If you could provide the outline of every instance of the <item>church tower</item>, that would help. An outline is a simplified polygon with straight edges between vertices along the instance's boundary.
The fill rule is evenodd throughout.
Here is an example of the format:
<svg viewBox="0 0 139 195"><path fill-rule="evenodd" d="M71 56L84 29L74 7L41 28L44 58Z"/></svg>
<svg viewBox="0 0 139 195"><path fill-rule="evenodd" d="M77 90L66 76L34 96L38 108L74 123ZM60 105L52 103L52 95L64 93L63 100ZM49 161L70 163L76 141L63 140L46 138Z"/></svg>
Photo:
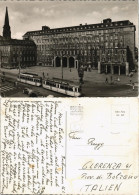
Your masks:
<svg viewBox="0 0 139 195"><path fill-rule="evenodd" d="M11 32L9 22L8 10L6 6L5 20L3 28L3 37L6 38L11 39Z"/></svg>

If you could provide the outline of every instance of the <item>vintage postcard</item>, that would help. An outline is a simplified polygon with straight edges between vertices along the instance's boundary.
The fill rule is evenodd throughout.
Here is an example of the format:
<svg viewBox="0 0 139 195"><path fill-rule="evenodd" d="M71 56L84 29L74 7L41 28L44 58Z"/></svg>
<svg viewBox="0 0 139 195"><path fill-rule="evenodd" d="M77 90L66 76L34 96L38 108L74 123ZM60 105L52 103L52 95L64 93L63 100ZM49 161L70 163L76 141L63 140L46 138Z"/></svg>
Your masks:
<svg viewBox="0 0 139 195"><path fill-rule="evenodd" d="M138 132L139 120L138 77L138 0L87 0L74 1L66 0L33 0L1 0L0 5L0 74L1 94L0 99L1 113L0 144L0 195L11 195L79 195L139 195L139 147Z"/></svg>
<svg viewBox="0 0 139 195"><path fill-rule="evenodd" d="M139 195L138 176L138 169L139 165L138 156L139 149L138 140L138 114L139 106L137 98L104 98L76 99L52 98L48 100L40 99L7 99L2 99L1 105L2 107L1 117L2 121L1 132L1 189L0 191L2 195L31 194L29 195L42 194L76 194L109 195Z"/></svg>
<svg viewBox="0 0 139 195"><path fill-rule="evenodd" d="M36 1L22 0L16 1L16 0L0 1L0 58L1 72L0 72L2 88L1 93L2 97L136 97L138 94L138 29L138 0L113 0L105 1L101 0L97 1L62 1L58 0L52 1Z"/></svg>

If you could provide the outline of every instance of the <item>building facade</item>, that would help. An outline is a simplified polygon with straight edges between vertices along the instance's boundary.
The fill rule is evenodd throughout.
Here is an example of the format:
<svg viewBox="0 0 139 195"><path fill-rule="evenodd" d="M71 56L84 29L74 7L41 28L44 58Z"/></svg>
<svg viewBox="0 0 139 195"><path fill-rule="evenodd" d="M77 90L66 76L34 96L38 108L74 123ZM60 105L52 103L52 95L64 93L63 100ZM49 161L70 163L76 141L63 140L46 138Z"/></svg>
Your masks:
<svg viewBox="0 0 139 195"><path fill-rule="evenodd" d="M36 64L36 46L33 41L25 40L10 39L6 39L3 37L1 41L0 39L0 63L2 68L19 68L19 65L22 69L23 68L31 66L35 66Z"/></svg>
<svg viewBox="0 0 139 195"><path fill-rule="evenodd" d="M77 68L82 65L97 68L99 73L104 72L102 71L109 72L113 74L118 72L119 74L121 73L128 74L130 70L134 69L135 51L135 32L136 30L135 25L128 20L114 22L110 19L104 19L103 23L95 24L88 24L76 26L61 28L51 29L47 26L42 26L42 30L36 31L31 31L26 33L23 37L25 40L29 39L34 41L37 47L37 65L42 66L49 66L60 67L60 66L72 68Z"/></svg>
<svg viewBox="0 0 139 195"><path fill-rule="evenodd" d="M11 36L11 32L9 22L8 10L6 6L5 20L3 30L3 36L0 36L0 66L4 68L19 68L20 65L21 69L23 67L35 66L36 64L36 54L37 56L36 50L36 46L34 42L30 40L24 40L12 39Z"/></svg>

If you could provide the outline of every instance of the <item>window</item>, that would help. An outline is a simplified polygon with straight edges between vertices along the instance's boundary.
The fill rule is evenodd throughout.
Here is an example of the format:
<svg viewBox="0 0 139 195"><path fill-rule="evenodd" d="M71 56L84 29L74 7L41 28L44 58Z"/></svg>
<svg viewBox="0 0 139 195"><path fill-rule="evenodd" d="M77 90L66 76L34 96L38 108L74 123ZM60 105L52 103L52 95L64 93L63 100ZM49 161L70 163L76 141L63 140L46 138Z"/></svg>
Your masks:
<svg viewBox="0 0 139 195"><path fill-rule="evenodd" d="M79 86L78 91L79 92L81 92L81 88Z"/></svg>
<svg viewBox="0 0 139 195"><path fill-rule="evenodd" d="M109 55L108 57L108 61L110 62L111 61L111 57Z"/></svg>
<svg viewBox="0 0 139 195"><path fill-rule="evenodd" d="M72 87L69 87L68 89L69 91L73 91Z"/></svg>
<svg viewBox="0 0 139 195"><path fill-rule="evenodd" d="M118 47L118 41L115 41L115 47Z"/></svg>
<svg viewBox="0 0 139 195"><path fill-rule="evenodd" d="M115 39L118 39L118 35L116 33L115 35Z"/></svg>
<svg viewBox="0 0 139 195"><path fill-rule="evenodd" d="M108 42L105 42L105 47L108 47Z"/></svg>
<svg viewBox="0 0 139 195"><path fill-rule="evenodd" d="M104 39L101 35L101 41L105 40Z"/></svg>
<svg viewBox="0 0 139 195"><path fill-rule="evenodd" d="M55 82L51 84L53 85L51 86L56 87L56 83Z"/></svg>
<svg viewBox="0 0 139 195"><path fill-rule="evenodd" d="M65 90L68 90L69 89L68 85L65 85Z"/></svg>
<svg viewBox="0 0 139 195"><path fill-rule="evenodd" d="M65 86L61 84L60 88L63 89L65 89Z"/></svg>
<svg viewBox="0 0 139 195"><path fill-rule="evenodd" d="M113 47L113 42L111 42L110 45L110 47Z"/></svg>
<svg viewBox="0 0 139 195"><path fill-rule="evenodd" d="M111 34L110 39L111 40L113 40L113 36Z"/></svg>

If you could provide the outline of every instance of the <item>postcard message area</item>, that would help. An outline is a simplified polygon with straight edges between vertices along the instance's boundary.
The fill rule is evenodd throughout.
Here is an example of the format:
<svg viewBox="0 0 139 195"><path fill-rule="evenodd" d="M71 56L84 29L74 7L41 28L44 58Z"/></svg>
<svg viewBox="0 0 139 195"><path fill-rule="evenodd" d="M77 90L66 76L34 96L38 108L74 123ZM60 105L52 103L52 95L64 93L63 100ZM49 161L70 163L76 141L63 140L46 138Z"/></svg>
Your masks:
<svg viewBox="0 0 139 195"><path fill-rule="evenodd" d="M129 195L134 195L138 194L138 108L138 102L137 98L120 98L68 99L56 99L54 98L46 100L42 99L37 100L33 99L8 99L4 98L1 103L1 157L1 194L82 194Z"/></svg>

